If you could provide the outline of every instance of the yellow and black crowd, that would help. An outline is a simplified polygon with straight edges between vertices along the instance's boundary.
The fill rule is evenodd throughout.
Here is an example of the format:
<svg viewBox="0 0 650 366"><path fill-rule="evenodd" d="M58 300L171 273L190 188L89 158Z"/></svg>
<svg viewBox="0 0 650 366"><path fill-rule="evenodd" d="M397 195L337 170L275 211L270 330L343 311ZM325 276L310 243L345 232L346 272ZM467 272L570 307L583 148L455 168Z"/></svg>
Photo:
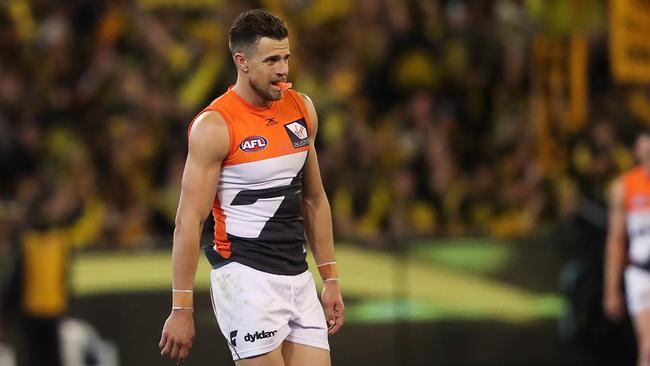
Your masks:
<svg viewBox="0 0 650 366"><path fill-rule="evenodd" d="M633 163L628 147L630 133L621 133L619 126L634 126L635 120L621 121L617 109L629 96L608 92L592 103L594 109L581 129L546 143L540 139L531 115L533 74L531 49L536 32L534 12L521 2L407 1L307 1L303 2L145 1L47 1L11 0L0 8L0 149L1 239L9 239L11 229L78 223L84 242L98 248L169 246L186 150L186 126L195 113L234 82L235 74L227 48L227 28L232 18L249 7L264 6L279 14L289 26L293 54L290 76L295 88L308 94L316 103L321 122L317 145L326 188L332 204L337 237L382 247L387 233L416 237L479 235L506 236L527 234L558 217L576 214L584 197L598 205L608 180ZM596 30L589 65L595 74L607 59L596 51L601 41ZM563 153L549 166L539 158L542 143ZM608 83L606 69L596 82Z"/></svg>

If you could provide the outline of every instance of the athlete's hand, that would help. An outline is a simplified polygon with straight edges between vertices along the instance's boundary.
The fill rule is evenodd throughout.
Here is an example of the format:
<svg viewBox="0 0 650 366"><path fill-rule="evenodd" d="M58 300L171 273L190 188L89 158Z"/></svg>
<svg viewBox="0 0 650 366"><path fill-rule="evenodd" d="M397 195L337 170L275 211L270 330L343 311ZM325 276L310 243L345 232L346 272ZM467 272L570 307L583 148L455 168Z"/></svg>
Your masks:
<svg viewBox="0 0 650 366"><path fill-rule="evenodd" d="M344 323L344 317L345 309L338 281L325 281L322 288L321 299L325 312L326 319L328 327L328 332L330 335L334 334L340 330Z"/></svg>
<svg viewBox="0 0 650 366"><path fill-rule="evenodd" d="M173 310L164 325L161 339L159 343L162 356L168 356L174 361L179 364L188 357L195 335L195 330L192 312L187 310Z"/></svg>
<svg viewBox="0 0 650 366"><path fill-rule="evenodd" d="M603 299L603 309L607 317L611 320L617 322L623 319L625 312L625 308L623 298L621 294L617 292L613 292L611 293L606 293Z"/></svg>

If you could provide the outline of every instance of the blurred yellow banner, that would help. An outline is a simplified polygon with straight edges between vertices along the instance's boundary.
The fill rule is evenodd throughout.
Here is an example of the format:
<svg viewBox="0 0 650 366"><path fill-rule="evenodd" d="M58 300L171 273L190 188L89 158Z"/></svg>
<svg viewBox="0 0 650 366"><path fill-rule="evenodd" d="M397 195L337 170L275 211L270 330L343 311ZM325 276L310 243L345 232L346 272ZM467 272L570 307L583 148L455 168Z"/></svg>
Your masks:
<svg viewBox="0 0 650 366"><path fill-rule="evenodd" d="M646 36L650 33L650 2L641 0L610 0L610 56L613 76L617 81L628 82L638 82L645 83L650 82L650 37Z"/></svg>

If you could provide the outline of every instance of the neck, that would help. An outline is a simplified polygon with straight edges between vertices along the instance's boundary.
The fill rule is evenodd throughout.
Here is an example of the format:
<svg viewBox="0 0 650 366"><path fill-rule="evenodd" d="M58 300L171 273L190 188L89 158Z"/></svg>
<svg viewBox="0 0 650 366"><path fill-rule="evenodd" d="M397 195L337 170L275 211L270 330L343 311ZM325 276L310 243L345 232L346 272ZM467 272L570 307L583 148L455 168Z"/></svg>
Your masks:
<svg viewBox="0 0 650 366"><path fill-rule="evenodd" d="M253 88L249 85L247 81L240 77L239 76L236 83L233 87L232 90L238 94L242 98L251 104L258 107L269 107L272 103L272 101L263 98L257 94Z"/></svg>

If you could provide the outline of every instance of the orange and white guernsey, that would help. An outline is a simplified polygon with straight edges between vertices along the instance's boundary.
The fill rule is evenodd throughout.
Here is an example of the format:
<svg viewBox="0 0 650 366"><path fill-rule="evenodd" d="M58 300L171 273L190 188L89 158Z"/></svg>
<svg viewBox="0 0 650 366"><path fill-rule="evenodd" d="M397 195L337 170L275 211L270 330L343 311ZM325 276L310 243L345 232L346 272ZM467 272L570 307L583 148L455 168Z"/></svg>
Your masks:
<svg viewBox="0 0 650 366"><path fill-rule="evenodd" d="M230 149L222 164L220 177L212 211L215 223L214 232L214 245L203 248L211 264L215 268L234 261L268 273L291 275L298 274L307 270L304 229L302 215L302 175L310 144L309 139L312 133L311 123L302 98L297 92L285 89L282 99L275 101L268 107L257 107L246 101L233 91L231 87L198 115L208 110L218 112L226 122L230 135Z"/></svg>
<svg viewBox="0 0 650 366"><path fill-rule="evenodd" d="M627 231L629 242L628 256L631 264L640 267L650 269L650 175L645 168L638 166L623 175L622 179L624 195L624 205L626 216Z"/></svg>

